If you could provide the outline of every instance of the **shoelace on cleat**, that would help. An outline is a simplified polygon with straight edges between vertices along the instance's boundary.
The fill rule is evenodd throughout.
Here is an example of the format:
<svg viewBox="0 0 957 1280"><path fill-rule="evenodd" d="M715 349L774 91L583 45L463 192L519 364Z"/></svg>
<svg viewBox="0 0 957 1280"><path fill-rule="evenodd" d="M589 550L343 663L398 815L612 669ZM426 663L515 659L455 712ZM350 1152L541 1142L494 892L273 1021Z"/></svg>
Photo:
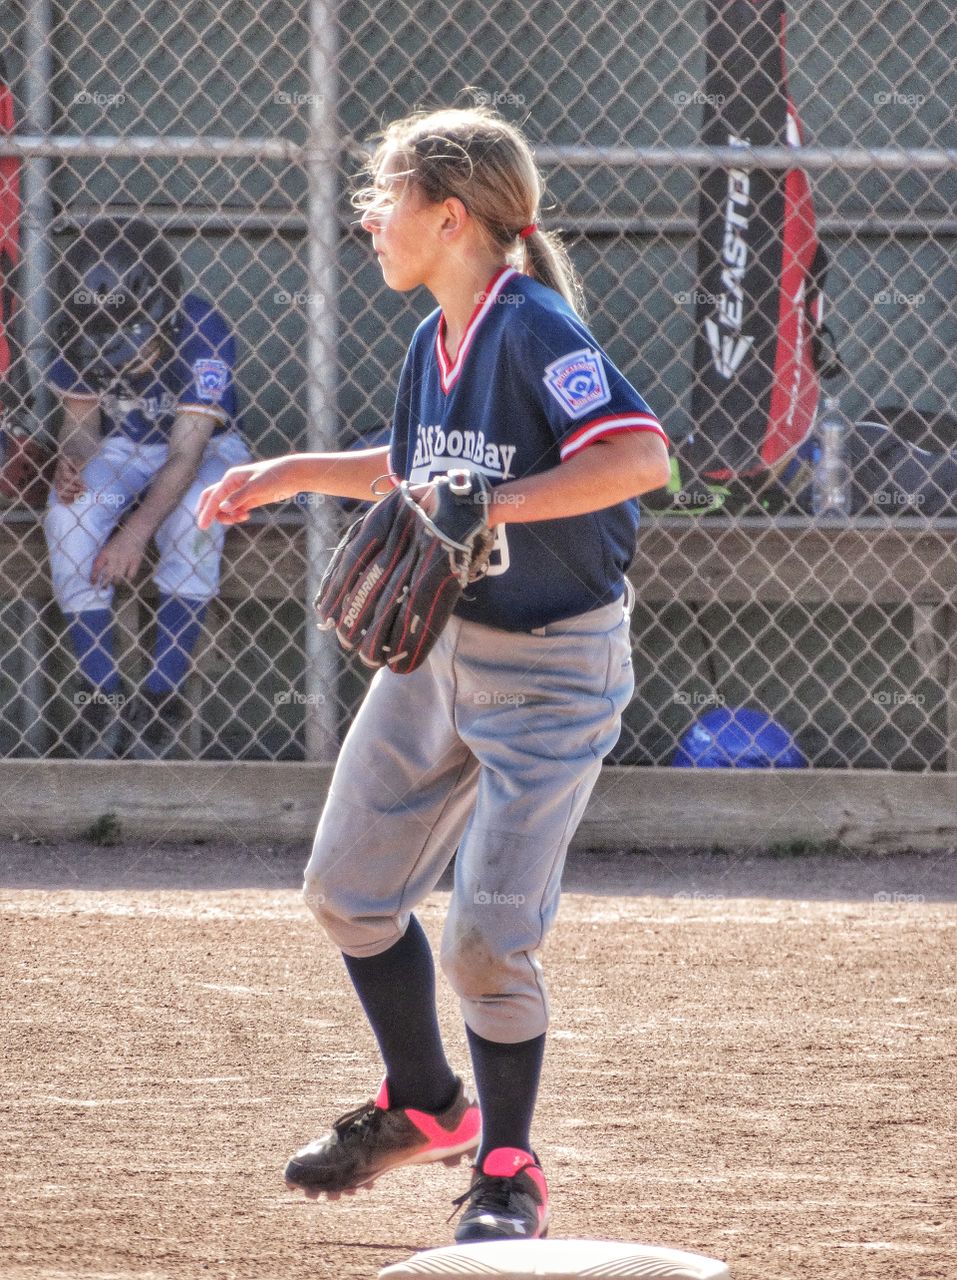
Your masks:
<svg viewBox="0 0 957 1280"><path fill-rule="evenodd" d="M472 1184L466 1192L451 1202L455 1207L447 1220L449 1223L468 1201L474 1199L477 1207L495 1212L499 1211L504 1212L508 1211L510 1197L513 1187L514 1179L507 1177L497 1177L489 1175L482 1175Z"/></svg>
<svg viewBox="0 0 957 1280"><path fill-rule="evenodd" d="M377 1132L385 1115L385 1111L370 1100L357 1108L334 1121L332 1127L341 1140L347 1133L354 1132L361 1143Z"/></svg>

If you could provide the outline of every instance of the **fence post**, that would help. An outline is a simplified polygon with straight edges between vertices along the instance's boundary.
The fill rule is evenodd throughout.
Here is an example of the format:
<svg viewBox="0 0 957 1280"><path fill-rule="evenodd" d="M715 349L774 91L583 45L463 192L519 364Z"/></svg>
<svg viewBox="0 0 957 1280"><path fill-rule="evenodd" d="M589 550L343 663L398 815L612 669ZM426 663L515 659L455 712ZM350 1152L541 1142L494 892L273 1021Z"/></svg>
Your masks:
<svg viewBox="0 0 957 1280"><path fill-rule="evenodd" d="M307 227L308 288L307 293L307 444L310 452L337 448L336 254L338 237L336 198L338 162L335 10L331 0L309 0L310 35L307 164L308 190ZM333 762L338 751L337 722L339 658L334 635L319 632L313 624L312 602L318 589L324 553L335 542L337 530L333 503L306 504L307 555L305 613L306 700L305 713L305 759L325 763Z"/></svg>
<svg viewBox="0 0 957 1280"><path fill-rule="evenodd" d="M48 356L46 334L50 313L51 216L50 187L51 161L46 157L32 156L24 159L22 166L23 212L22 218L24 347L35 416L48 431L54 402L44 377ZM47 137L51 123L50 90L52 79L51 0L36 0L26 7L24 38L25 62L23 84L24 112L23 129L26 133Z"/></svg>

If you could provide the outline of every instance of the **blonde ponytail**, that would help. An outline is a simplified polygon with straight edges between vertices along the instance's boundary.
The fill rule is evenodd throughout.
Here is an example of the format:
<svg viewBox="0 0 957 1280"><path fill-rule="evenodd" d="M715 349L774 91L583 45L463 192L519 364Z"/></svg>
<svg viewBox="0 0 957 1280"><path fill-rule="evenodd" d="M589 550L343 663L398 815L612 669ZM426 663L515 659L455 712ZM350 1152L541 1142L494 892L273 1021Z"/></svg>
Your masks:
<svg viewBox="0 0 957 1280"><path fill-rule="evenodd" d="M522 239L524 261L522 266L523 272L562 295L568 304L580 317L585 318L585 306L584 293L563 241L556 233L541 230L537 225L533 231Z"/></svg>

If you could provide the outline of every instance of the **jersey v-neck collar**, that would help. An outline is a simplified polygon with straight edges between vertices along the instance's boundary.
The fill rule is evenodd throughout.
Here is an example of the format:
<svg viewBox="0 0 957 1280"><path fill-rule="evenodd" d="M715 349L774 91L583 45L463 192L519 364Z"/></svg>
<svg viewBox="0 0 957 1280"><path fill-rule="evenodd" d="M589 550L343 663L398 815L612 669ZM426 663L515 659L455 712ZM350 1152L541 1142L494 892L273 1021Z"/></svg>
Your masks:
<svg viewBox="0 0 957 1280"><path fill-rule="evenodd" d="M494 305L504 284L519 272L513 267L507 266L499 271L488 284L482 295L483 299L475 308L464 331L454 362L450 360L445 345L446 322L444 314L440 314L436 335L436 354L439 368L441 389L447 395L459 377L470 346L483 320Z"/></svg>

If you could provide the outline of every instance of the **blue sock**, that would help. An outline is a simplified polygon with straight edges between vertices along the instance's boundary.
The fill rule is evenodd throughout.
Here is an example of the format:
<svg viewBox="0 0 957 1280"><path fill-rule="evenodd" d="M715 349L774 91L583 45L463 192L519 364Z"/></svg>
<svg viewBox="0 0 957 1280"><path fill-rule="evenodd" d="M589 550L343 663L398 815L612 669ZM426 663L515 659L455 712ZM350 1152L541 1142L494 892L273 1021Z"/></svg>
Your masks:
<svg viewBox="0 0 957 1280"><path fill-rule="evenodd" d="M83 677L90 685L107 693L115 692L119 684L119 678L114 659L114 638L112 609L106 608L67 614L70 640Z"/></svg>
<svg viewBox="0 0 957 1280"><path fill-rule="evenodd" d="M404 936L387 951L371 957L344 957L346 966L376 1038L385 1063L390 1106L410 1107L429 1112L439 1112L451 1104L458 1086L443 1049L435 1005L435 975L430 943L414 915Z"/></svg>
<svg viewBox="0 0 957 1280"><path fill-rule="evenodd" d="M482 1142L475 1161L479 1165L492 1150L501 1147L509 1147L531 1152L530 1134L545 1046L545 1034L523 1042L508 1044L489 1041L480 1036L467 1026L466 1030L482 1119Z"/></svg>
<svg viewBox="0 0 957 1280"><path fill-rule="evenodd" d="M154 694L170 693L178 688L186 674L190 656L198 638L206 611L207 601L161 594L157 618L157 629L154 650L154 668L144 682L144 688Z"/></svg>

